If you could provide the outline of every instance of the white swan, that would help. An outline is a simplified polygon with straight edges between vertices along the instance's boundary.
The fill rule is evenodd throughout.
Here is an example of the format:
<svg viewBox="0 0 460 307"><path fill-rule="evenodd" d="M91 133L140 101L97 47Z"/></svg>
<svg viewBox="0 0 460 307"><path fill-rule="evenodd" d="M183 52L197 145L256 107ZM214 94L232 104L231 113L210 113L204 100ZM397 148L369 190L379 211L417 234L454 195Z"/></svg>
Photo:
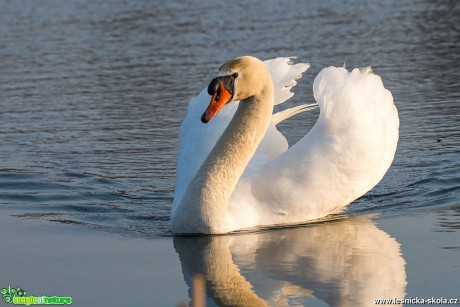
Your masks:
<svg viewBox="0 0 460 307"><path fill-rule="evenodd" d="M310 107L302 106L273 115L273 106L293 96L290 90L309 64L291 64L289 58L280 58L263 62L254 57L244 56L225 63L208 87L208 92L212 97L208 107L209 97L204 90L190 102L188 113L181 126L176 182L176 191L171 213L171 230L175 234L198 233L213 234L263 226L298 224L343 211L348 204L368 191L380 181L390 166L396 150L399 126L399 118L390 92L385 89L379 76L372 74L370 67L349 72L344 68L329 67L322 70L314 81L314 96L320 107L320 117L310 132L289 149L283 135L276 130L274 124Z"/></svg>

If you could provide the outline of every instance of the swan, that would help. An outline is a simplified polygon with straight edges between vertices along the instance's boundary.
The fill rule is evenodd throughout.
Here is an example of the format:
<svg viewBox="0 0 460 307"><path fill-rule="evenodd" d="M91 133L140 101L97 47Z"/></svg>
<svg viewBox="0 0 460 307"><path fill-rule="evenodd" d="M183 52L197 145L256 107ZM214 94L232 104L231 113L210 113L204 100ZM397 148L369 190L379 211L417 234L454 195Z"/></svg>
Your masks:
<svg viewBox="0 0 460 307"><path fill-rule="evenodd" d="M323 69L314 80L313 88L316 104L302 105L273 114L274 106L292 97L291 89L310 65L303 63L293 64L290 58L278 58L264 62L252 56L242 56L229 61L221 66L216 76L199 95L190 101L187 114L180 128L178 159L176 171L176 189L171 211L171 231L175 234L220 234L263 227L300 224L342 212L350 203L370 190L381 180L393 161L399 135L399 119L391 92L384 88L381 78L373 73L370 67L349 71L343 67L328 67ZM289 149L286 139L276 128L276 124L300 112L310 110L316 107L320 108L319 118L311 130L300 140Z"/></svg>

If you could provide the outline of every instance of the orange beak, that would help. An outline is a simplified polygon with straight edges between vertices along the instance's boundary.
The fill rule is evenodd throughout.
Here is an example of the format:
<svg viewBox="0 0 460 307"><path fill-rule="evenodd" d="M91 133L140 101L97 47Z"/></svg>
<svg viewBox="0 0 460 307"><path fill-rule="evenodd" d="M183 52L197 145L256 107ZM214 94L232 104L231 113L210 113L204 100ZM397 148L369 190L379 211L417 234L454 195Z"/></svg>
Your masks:
<svg viewBox="0 0 460 307"><path fill-rule="evenodd" d="M210 103L207 108L203 114L201 119L203 123L206 123L210 121L225 105L226 104L231 101L233 95L221 84L219 84L217 90L212 96Z"/></svg>

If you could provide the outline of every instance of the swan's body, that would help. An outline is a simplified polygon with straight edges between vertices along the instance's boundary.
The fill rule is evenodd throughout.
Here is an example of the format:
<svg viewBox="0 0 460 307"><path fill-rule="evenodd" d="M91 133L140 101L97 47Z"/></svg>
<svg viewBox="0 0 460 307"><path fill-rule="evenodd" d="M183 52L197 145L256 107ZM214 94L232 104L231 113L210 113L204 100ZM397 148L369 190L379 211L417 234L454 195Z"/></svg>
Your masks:
<svg viewBox="0 0 460 307"><path fill-rule="evenodd" d="M189 111L181 127L175 197L172 210L172 232L177 233L225 233L240 229L262 226L297 224L342 211L348 204L368 191L379 182L391 164L396 148L398 138L399 120L391 93L383 87L380 77L372 74L370 68L349 72L344 68L329 67L320 72L314 83L314 95L321 109L318 121L308 134L288 150L286 139L276 130L275 123L290 116L290 111L273 115L273 106L292 96L290 89L309 65L304 64L290 65L287 57L264 62L252 57L241 57L224 64L219 71L219 77L211 82L207 92L213 95L211 102L202 117L203 122L211 121L206 125L199 120L209 98L204 91L190 102ZM298 113L299 109L292 109L292 114Z"/></svg>

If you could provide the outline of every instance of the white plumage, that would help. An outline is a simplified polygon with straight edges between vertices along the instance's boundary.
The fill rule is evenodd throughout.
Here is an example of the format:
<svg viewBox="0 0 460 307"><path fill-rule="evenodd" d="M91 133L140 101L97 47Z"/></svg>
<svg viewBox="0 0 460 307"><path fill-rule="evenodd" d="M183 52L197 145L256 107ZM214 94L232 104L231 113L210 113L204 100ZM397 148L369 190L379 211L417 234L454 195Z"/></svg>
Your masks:
<svg viewBox="0 0 460 307"><path fill-rule="evenodd" d="M290 91L309 64L291 64L290 58L279 58L263 62L251 57L243 57L231 61L222 66L219 75L231 74L236 71L240 73L235 82L235 97L243 100L230 102L207 124L201 123L200 118L209 102L210 96L204 90L190 102L187 115L181 126L176 181L176 191L171 216L173 233L224 233L245 228L302 223L342 211L348 204L368 191L380 181L390 166L397 146L399 125L398 115L390 92L384 88L380 77L373 74L370 68L358 69L349 72L344 68L329 67L322 70L314 81L314 96L320 108L320 116L311 131L289 149L286 139L276 128L275 124L301 111L311 109L315 105L298 107L272 115L273 105L282 103L294 95ZM249 97L238 97L240 92Z"/></svg>

